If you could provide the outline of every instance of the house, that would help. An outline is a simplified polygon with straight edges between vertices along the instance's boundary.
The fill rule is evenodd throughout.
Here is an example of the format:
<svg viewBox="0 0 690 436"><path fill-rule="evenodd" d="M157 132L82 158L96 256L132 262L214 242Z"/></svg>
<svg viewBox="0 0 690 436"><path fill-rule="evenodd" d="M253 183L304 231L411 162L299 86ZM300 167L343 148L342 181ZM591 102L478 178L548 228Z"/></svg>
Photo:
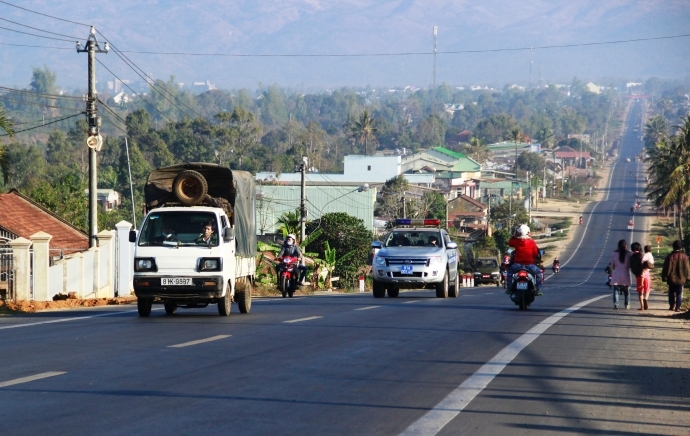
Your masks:
<svg viewBox="0 0 690 436"><path fill-rule="evenodd" d="M592 82L590 82L585 85L585 89L589 92L596 94L600 94L601 92L601 87L597 85Z"/></svg>
<svg viewBox="0 0 690 436"><path fill-rule="evenodd" d="M51 256L76 252L89 249L89 239L87 234L34 201L20 193L16 189L12 189L8 193L0 195L0 243L22 237L28 239L35 233L44 232L52 235L49 245Z"/></svg>
<svg viewBox="0 0 690 436"><path fill-rule="evenodd" d="M97 202L101 207L103 211L107 212L111 211L116 208L121 204L121 197L119 193L114 190L110 189L97 189ZM89 192L87 188L83 191L87 197Z"/></svg>
<svg viewBox="0 0 690 436"><path fill-rule="evenodd" d="M428 172L415 174L410 172L405 174L403 163L403 156L396 155L392 156L373 156L349 155L344 157L344 173L329 173L309 172L305 174L306 184L311 185L342 186L359 186L365 183L372 184L383 183L390 179L402 174L410 184L430 187L434 182L435 178L433 173ZM274 172L257 172L255 179L266 184L279 184L290 185L301 184L301 173L297 172L282 173L278 174Z"/></svg>
<svg viewBox="0 0 690 436"><path fill-rule="evenodd" d="M465 232L478 229L486 229L486 223L488 206L472 198L461 194L447 203L448 215L448 223Z"/></svg>
<svg viewBox="0 0 690 436"><path fill-rule="evenodd" d="M117 104L120 105L124 105L128 103L132 100L124 91L121 91L113 97L113 101Z"/></svg>

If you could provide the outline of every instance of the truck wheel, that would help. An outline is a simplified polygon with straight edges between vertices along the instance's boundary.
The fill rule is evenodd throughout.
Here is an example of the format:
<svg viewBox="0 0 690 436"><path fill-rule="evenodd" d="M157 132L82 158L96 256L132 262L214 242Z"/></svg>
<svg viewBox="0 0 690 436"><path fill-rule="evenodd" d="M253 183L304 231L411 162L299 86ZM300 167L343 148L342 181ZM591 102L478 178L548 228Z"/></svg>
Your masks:
<svg viewBox="0 0 690 436"><path fill-rule="evenodd" d="M287 277L280 277L279 289L283 298L285 298L287 295L288 290L289 286L289 282Z"/></svg>
<svg viewBox="0 0 690 436"><path fill-rule="evenodd" d="M172 315L176 312L177 306L175 303L171 303L165 302L164 305L165 311L167 315Z"/></svg>
<svg viewBox="0 0 690 436"><path fill-rule="evenodd" d="M151 312L153 300L152 298L137 298L137 310L140 317L148 317Z"/></svg>
<svg viewBox="0 0 690 436"><path fill-rule="evenodd" d="M252 298L252 286L251 282L247 277L241 282L236 283L235 299L237 302L240 313L249 313L251 308Z"/></svg>
<svg viewBox="0 0 690 436"><path fill-rule="evenodd" d="M437 284L436 285L436 297L439 298L448 298L449 288L448 272L446 271L444 275L444 277L443 281Z"/></svg>
<svg viewBox="0 0 690 436"><path fill-rule="evenodd" d="M185 170L178 174L174 179L172 189L176 197L183 205L190 206L194 206L204 199L208 192L208 185L206 180L203 175L196 171L190 170Z"/></svg>
<svg viewBox="0 0 690 436"><path fill-rule="evenodd" d="M386 290L383 284L374 280L373 283L373 296L376 298L383 298L385 295Z"/></svg>
<svg viewBox="0 0 690 436"><path fill-rule="evenodd" d="M449 285L449 290L448 294L450 298L455 298L459 296L459 273L456 273L456 276L452 284Z"/></svg>
<svg viewBox="0 0 690 436"><path fill-rule="evenodd" d="M231 287L228 283L225 295L217 304L218 306L218 312L220 316L229 316L231 312Z"/></svg>
<svg viewBox="0 0 690 436"><path fill-rule="evenodd" d="M387 289L388 297L391 298L397 298L399 294L399 289L397 288L389 288Z"/></svg>

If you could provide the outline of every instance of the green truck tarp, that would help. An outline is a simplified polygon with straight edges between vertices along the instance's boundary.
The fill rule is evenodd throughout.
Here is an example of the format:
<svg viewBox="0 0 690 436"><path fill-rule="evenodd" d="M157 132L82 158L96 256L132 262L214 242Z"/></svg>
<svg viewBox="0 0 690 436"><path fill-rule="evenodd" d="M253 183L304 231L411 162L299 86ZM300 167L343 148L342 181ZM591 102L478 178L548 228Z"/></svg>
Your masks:
<svg viewBox="0 0 690 436"><path fill-rule="evenodd" d="M243 257L256 256L255 207L255 184L253 176L247 171L235 171L219 165L207 163L186 163L177 165L155 169L149 175L144 191L147 210L158 207L180 205L172 191L172 186L175 179L180 172L187 170L197 171L206 179L208 186L208 195L213 199L215 204L203 203L199 205L217 206L220 202L225 201L230 204L230 218L235 230L237 255Z"/></svg>

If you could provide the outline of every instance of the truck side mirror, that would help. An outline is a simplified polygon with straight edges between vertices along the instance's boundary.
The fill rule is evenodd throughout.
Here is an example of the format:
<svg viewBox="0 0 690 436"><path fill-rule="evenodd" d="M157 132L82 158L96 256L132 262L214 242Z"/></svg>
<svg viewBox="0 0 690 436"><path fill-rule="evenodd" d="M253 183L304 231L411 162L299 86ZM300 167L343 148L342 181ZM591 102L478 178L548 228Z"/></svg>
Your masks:
<svg viewBox="0 0 690 436"><path fill-rule="evenodd" d="M457 243L453 242L448 242L446 245L447 249L457 249L458 247Z"/></svg>
<svg viewBox="0 0 690 436"><path fill-rule="evenodd" d="M137 232L136 230L130 230L129 235L129 242L132 243L136 242Z"/></svg>
<svg viewBox="0 0 690 436"><path fill-rule="evenodd" d="M223 241L226 242L230 242L235 239L235 229L232 227L225 227L223 233Z"/></svg>
<svg viewBox="0 0 690 436"><path fill-rule="evenodd" d="M377 240L372 242L371 247L375 249L379 249L382 248L382 242Z"/></svg>

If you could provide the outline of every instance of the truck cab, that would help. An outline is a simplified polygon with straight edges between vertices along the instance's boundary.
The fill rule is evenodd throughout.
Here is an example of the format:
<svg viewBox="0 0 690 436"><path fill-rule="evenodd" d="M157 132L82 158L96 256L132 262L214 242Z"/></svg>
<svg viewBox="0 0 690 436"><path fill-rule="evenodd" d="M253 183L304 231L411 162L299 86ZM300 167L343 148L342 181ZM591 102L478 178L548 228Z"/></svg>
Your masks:
<svg viewBox="0 0 690 436"><path fill-rule="evenodd" d="M397 297L400 289L434 288L438 298L457 297L459 293L459 277L458 268L459 256L457 244L451 241L445 229L440 228L440 219L397 219L394 228L380 241L372 242L373 256L372 263L373 285L373 294L375 298L382 298L387 291L389 297Z"/></svg>

